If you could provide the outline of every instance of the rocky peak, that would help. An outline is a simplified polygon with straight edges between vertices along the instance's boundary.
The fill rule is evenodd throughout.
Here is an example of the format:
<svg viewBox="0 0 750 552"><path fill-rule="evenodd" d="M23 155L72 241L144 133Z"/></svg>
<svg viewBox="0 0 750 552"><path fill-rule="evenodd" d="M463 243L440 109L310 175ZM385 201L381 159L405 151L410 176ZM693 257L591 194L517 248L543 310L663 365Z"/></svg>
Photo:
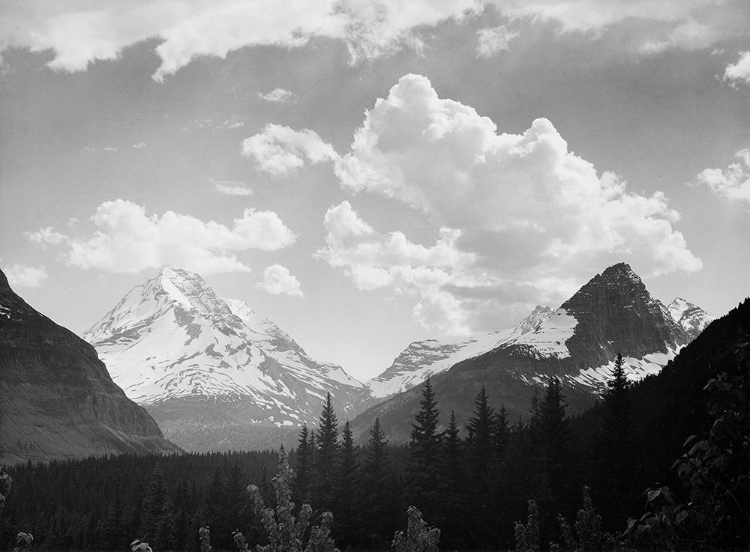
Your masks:
<svg viewBox="0 0 750 552"><path fill-rule="evenodd" d="M533 311L522 321L514 328L512 335L518 334L523 335L537 329L542 322L550 317L553 313L553 311L550 307L537 305Z"/></svg>
<svg viewBox="0 0 750 552"><path fill-rule="evenodd" d="M225 302L220 299L199 274L178 268L167 267L163 269L155 279L146 282L145 287L150 284L159 286L174 301L189 310L194 310L205 316L224 318L231 317L233 313Z"/></svg>
<svg viewBox="0 0 750 552"><path fill-rule="evenodd" d="M657 352L667 352L687 343L690 339L685 330L676 323L662 303L652 298L642 281L626 263L619 263L607 269L601 274L594 277L560 307L579 321L575 333L566 344L570 350L586 357L591 366L607 363L618 351L624 355L639 358L646 354ZM588 358L593 354L601 358Z"/></svg>

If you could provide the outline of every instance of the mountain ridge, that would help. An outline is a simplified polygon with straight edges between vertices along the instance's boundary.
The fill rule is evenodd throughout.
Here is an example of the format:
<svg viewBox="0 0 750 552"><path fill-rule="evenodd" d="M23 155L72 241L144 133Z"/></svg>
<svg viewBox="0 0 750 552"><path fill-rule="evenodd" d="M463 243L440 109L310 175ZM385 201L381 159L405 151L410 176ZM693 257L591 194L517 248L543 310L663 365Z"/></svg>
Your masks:
<svg viewBox="0 0 750 552"><path fill-rule="evenodd" d="M0 373L0 462L14 463L19 461L79 458L94 454L119 453L180 452L179 448L165 440L161 430L147 412L130 400L113 381L91 345L34 309L12 290L5 275L0 270L0 364L3 368Z"/></svg>

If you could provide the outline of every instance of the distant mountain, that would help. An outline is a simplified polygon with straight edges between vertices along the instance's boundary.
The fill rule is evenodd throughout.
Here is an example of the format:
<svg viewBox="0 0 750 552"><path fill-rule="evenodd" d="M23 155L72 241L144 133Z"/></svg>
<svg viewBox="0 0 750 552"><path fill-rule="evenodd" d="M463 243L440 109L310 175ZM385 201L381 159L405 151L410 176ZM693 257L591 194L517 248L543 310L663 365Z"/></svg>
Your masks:
<svg viewBox="0 0 750 552"><path fill-rule="evenodd" d="M668 306L668 310L673 318L688 334L693 339L699 335L715 318L707 313L699 307L681 298L677 298Z"/></svg>
<svg viewBox="0 0 750 552"><path fill-rule="evenodd" d="M330 391L340 417L353 417L372 400L369 389L362 383L351 377L339 366L315 361L287 334L272 322L259 316L245 302L219 298L198 274L179 269L166 268L155 277L134 288L108 313L84 334L84 338L94 345L115 380L133 400L146 407L172 441L191 451L274 448L295 442L300 425L317 421L326 393Z"/></svg>
<svg viewBox="0 0 750 552"><path fill-rule="evenodd" d="M500 339L496 347L485 353L462 361L434 375L431 379L445 423L452 409L460 420L468 420L473 409L473 401L481 387L485 387L493 404L498 407L504 405L512 419L527 415L532 396L553 376L561 378L571 413L579 412L594 402L609 378L614 357L619 352L624 356L627 374L631 380L637 380L659 371L692 336L675 321L666 307L651 296L641 280L626 263L613 266L593 278L549 316L545 312L540 323L530 325L533 329L507 339ZM397 442L407 440L413 418L418 410L422 388L416 387L396 395L366 411L354 420L353 427L359 436L365 435L375 417L379 417L388 437Z"/></svg>
<svg viewBox="0 0 750 552"><path fill-rule="evenodd" d="M78 458L94 455L126 453L173 453L181 450L166 440L155 422L144 409L132 402L112 380L93 347L68 330L58 325L31 307L11 289L4 274L0 270L0 464L40 460Z"/></svg>
<svg viewBox="0 0 750 552"><path fill-rule="evenodd" d="M379 375L365 383L370 386L373 396L379 399L383 399L418 385L428 378L447 370L457 363L483 354L536 329L540 323L552 314L552 310L548 307L537 306L529 316L512 329L496 331L457 342L444 342L433 340L413 342L397 357L389 368Z"/></svg>

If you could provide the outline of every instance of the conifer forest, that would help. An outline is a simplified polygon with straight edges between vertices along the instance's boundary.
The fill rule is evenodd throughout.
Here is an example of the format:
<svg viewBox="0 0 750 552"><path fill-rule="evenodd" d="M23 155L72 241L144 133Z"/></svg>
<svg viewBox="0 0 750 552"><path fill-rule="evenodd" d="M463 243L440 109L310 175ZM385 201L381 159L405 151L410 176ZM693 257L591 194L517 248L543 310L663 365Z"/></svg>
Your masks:
<svg viewBox="0 0 750 552"><path fill-rule="evenodd" d="M483 388L477 393L472 417L461 420L440 409L440 399L426 380L408 445L390 444L378 419L374 420L366 442L356 443L348 421L338 419L330 394L322 405L318 427L302 427L296 449L164 456L114 456L5 467L4 508L0 514L0 537L3 549L74 550L103 551L137 549L146 541L153 551L265 550L433 550L438 547L453 550L747 550L749 526L748 365L750 361L750 337L738 320L749 319L750 301L744 302L683 350L661 373L631 385L624 376L619 355L601 402L577 417L567 416L564 392L557 378L550 378L529 405L528 417L512 420ZM33 542L24 541L19 535L33 535Z"/></svg>

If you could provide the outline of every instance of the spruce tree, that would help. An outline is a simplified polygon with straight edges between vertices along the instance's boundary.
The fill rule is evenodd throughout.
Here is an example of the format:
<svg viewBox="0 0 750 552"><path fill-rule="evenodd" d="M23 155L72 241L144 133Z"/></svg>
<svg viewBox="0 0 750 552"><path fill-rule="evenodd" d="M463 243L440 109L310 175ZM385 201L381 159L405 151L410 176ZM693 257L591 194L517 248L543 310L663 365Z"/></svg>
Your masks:
<svg viewBox="0 0 750 552"><path fill-rule="evenodd" d="M494 412L488 403L488 397L483 386L474 401L475 407L474 414L469 421L467 442L469 466L473 484L475 489L480 489L487 478L495 448L494 437Z"/></svg>
<svg viewBox="0 0 750 552"><path fill-rule="evenodd" d="M349 421L347 419L342 432L339 469L337 480L336 501L337 508L335 514L336 523L334 527L336 535L336 539L346 543L350 546L356 544L358 529L361 525L360 512L357 502L357 497L359 493L360 467L357 458L357 451Z"/></svg>
<svg viewBox="0 0 750 552"><path fill-rule="evenodd" d="M442 433L438 432L439 411L429 377L423 384L422 398L420 402L420 410L415 417L415 422L412 427L407 466L407 473L410 499L429 519L434 519L438 509L439 487L439 463L441 451Z"/></svg>
<svg viewBox="0 0 750 552"><path fill-rule="evenodd" d="M630 384L625 373L622 355L617 353L610 379L607 383L607 391L603 398L603 414L602 427L596 442L597 457L599 461L596 466L596 486L600 496L599 500L606 514L605 519L626 519L636 504L637 489L634 482L636 448L633 441L630 396Z"/></svg>
<svg viewBox="0 0 750 552"><path fill-rule="evenodd" d="M305 422L300 432L296 453L295 468L296 475L293 481L292 489L295 504L311 503L310 488L313 466L313 456L314 440Z"/></svg>
<svg viewBox="0 0 750 552"><path fill-rule="evenodd" d="M368 514L364 517L363 524L367 543L371 547L378 548L383 546L392 535L392 531L388 520L392 517L393 507L390 491L391 487L391 462L388 452L386 439L378 417L370 431L367 446L362 477L362 510Z"/></svg>
<svg viewBox="0 0 750 552"><path fill-rule="evenodd" d="M317 435L317 447L315 461L315 508L335 511L335 502L336 478L338 474L339 464L338 424L330 393L327 393L326 400L319 419L319 425Z"/></svg>
<svg viewBox="0 0 750 552"><path fill-rule="evenodd" d="M442 541L447 545L453 548L466 548L466 542L460 535L467 528L471 518L467 510L467 496L466 466L464 450L464 444L460 438L458 424L454 413L452 410L449 423L444 435L442 452L440 481L441 505L439 516L435 520L435 524L442 529Z"/></svg>

